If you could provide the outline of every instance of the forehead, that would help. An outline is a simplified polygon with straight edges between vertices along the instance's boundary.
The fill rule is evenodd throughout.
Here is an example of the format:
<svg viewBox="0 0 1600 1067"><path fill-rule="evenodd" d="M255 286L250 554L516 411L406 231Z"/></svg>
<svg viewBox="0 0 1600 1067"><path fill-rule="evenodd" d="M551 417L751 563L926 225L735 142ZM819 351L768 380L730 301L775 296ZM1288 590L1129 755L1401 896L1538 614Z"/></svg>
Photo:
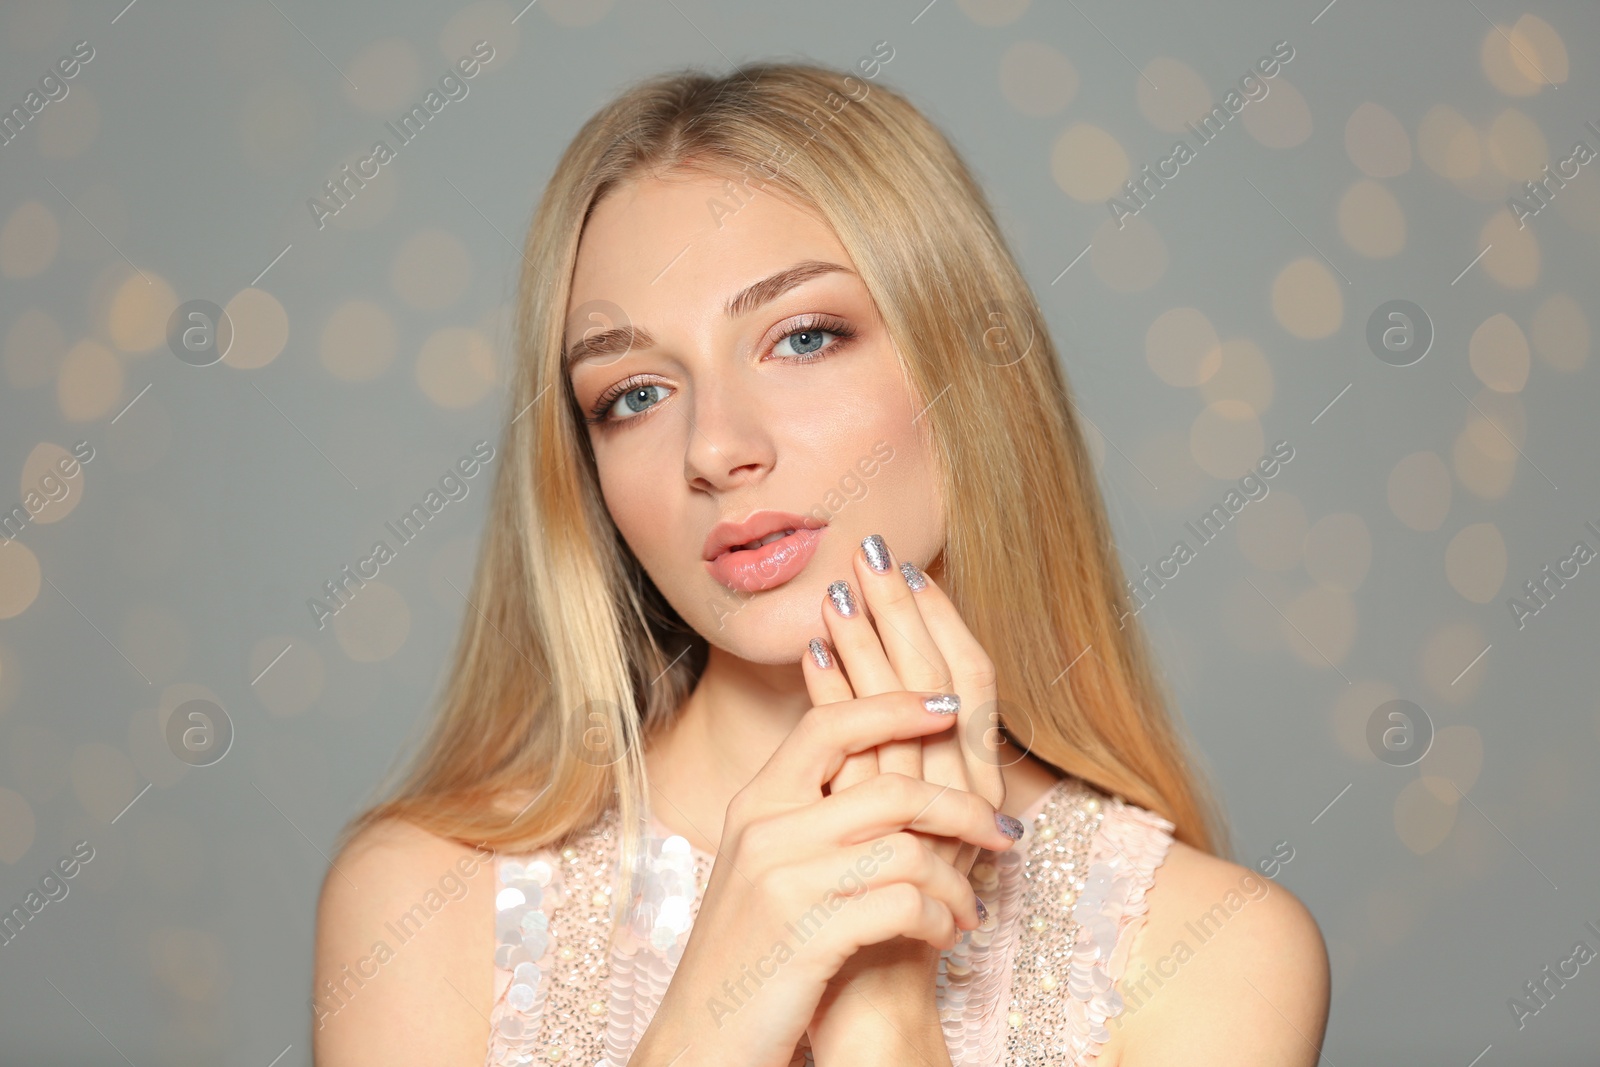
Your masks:
<svg viewBox="0 0 1600 1067"><path fill-rule="evenodd" d="M830 226L814 213L771 191L744 186L718 175L681 175L635 179L613 189L596 204L585 227L575 265L567 313L590 301L612 301L638 322L659 316L658 312L676 307L717 308L739 288L803 259L819 259L855 268Z"/></svg>

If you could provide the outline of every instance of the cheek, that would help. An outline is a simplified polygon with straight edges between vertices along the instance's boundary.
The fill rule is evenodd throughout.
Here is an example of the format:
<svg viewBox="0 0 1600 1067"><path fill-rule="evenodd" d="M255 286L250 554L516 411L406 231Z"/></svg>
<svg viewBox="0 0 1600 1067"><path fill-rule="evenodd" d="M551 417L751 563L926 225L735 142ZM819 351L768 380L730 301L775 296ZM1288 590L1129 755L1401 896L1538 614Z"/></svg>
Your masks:
<svg viewBox="0 0 1600 1067"><path fill-rule="evenodd" d="M902 423L882 426L876 440L886 441L893 450L892 459L879 463L877 475L870 481L881 483L883 498L890 512L906 526L908 532L916 531L925 551L932 552L942 542L944 527L943 504L938 486L937 469L932 451L924 442L916 426Z"/></svg>
<svg viewBox="0 0 1600 1067"><path fill-rule="evenodd" d="M923 439L923 421L913 422L919 412L898 374L887 374L856 395L861 399L838 413L818 449L828 460L817 467L848 475L860 495L844 505L841 521L882 527L885 533L898 530L907 550L929 556L943 539L944 519L933 452ZM830 487L840 484L838 475L829 480Z"/></svg>
<svg viewBox="0 0 1600 1067"><path fill-rule="evenodd" d="M870 420L864 424L866 449L893 450L890 458L884 462L875 452L876 473L868 482L879 487L871 491L880 496L888 512L907 527L906 534L919 530L924 550L933 551L942 540L944 525L943 507L938 485L937 468L931 444L926 441L926 419L915 420L924 405L912 397L902 381L896 376L892 390L885 388L885 394L893 397L892 402L880 405Z"/></svg>
<svg viewBox="0 0 1600 1067"><path fill-rule="evenodd" d="M814 454L825 469L817 471L833 483L849 473L872 482L919 446L917 438L918 426L911 421L918 414L890 351L877 350L859 357L846 374L829 379L817 395L805 394L791 397L796 401L786 409L768 412L771 427L784 426L788 440L804 443L805 449ZM893 449L893 457L886 465L878 458L885 445ZM877 467L879 473L865 474Z"/></svg>
<svg viewBox="0 0 1600 1067"><path fill-rule="evenodd" d="M650 479L641 479L636 469L621 465L611 465L601 462L597 465L601 495L608 511L625 540L639 552L638 533L646 527L644 516L648 514L653 503L649 496Z"/></svg>
<svg viewBox="0 0 1600 1067"><path fill-rule="evenodd" d="M631 449L618 449L610 453L597 450L596 461L599 489L605 506L623 539L648 571L655 573L657 561L681 551L674 540L685 527L678 519L683 501L673 497L674 487L682 483L682 461L680 452L675 468L668 459L668 450L659 447L642 453Z"/></svg>

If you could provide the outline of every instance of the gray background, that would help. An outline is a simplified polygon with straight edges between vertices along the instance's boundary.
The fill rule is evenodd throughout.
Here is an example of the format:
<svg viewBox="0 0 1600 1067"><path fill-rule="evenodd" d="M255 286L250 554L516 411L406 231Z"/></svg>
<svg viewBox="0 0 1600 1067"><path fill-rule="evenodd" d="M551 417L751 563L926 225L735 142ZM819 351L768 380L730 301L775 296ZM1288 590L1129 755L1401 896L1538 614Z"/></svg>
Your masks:
<svg viewBox="0 0 1600 1067"><path fill-rule="evenodd" d="M1518 231L1505 198L1600 123L1600 10L1588 3L1047 3L739 4L718 2L507 4L51 3L0 10L0 105L9 110L81 39L96 56L0 155L0 327L4 348L0 508L37 483L36 449L88 441L96 451L70 495L0 550L0 898L8 911L81 839L95 856L0 956L0 1061L19 1064L307 1064L313 903L333 836L428 716L459 621L489 482L480 474L329 628L318 630L305 603L482 438L498 446L517 246L553 163L578 124L627 80L666 67L789 55L850 67L886 40L895 54L876 79L906 92L955 140L989 190L1065 355L1130 570L1156 563L1267 446L1287 440L1295 457L1142 611L1199 752L1221 786L1246 865L1288 841L1295 855L1278 877L1314 911L1330 946L1334 983L1327 1063L1595 1063L1600 964L1590 964L1519 1030L1507 1001L1600 925L1595 627L1600 618L1600 564L1590 564L1520 630L1506 601L1600 522L1595 442L1596 361L1588 357L1600 219L1599 160ZM1119 151L1135 169L1167 155L1199 92L1213 101L1283 39L1296 53L1255 100L1120 232L1105 204ZM374 140L479 38L496 58L320 232L305 202ZM228 304L240 333L225 363L189 367L168 350L165 321L178 301ZM220 763L188 768L167 751L159 726L176 705L198 697L223 706L237 734ZM1437 334L1420 363L1391 367L1368 348L1368 317L1396 298L1420 304ZM1436 735L1421 763L1386 765L1364 735L1374 710L1394 697L1418 704Z"/></svg>

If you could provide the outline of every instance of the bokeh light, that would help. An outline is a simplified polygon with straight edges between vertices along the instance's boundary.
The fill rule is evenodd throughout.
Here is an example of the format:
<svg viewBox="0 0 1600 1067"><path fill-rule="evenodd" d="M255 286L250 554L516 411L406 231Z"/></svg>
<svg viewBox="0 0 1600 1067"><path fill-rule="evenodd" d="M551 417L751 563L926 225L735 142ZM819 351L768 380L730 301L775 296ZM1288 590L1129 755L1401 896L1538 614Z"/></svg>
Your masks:
<svg viewBox="0 0 1600 1067"><path fill-rule="evenodd" d="M1078 90L1079 78L1076 68L1060 50L1047 43L1034 40L1023 40L1012 44L1001 57L999 68L999 83L1002 96L1021 114L1037 118L1047 117L1058 113L1070 105Z"/></svg>
<svg viewBox="0 0 1600 1067"><path fill-rule="evenodd" d="M1222 361L1222 345L1210 320L1196 307L1178 307L1164 312L1152 322L1146 333L1145 342L1146 361L1157 376L1168 385L1184 387L1197 386L1209 380L1218 371Z"/></svg>
<svg viewBox="0 0 1600 1067"><path fill-rule="evenodd" d="M52 265L60 246L60 228L54 213L40 200L30 199L16 206L0 229L0 275L8 279L32 278L43 273Z"/></svg>
<svg viewBox="0 0 1600 1067"><path fill-rule="evenodd" d="M1103 128L1086 122L1078 122L1067 128L1055 141L1051 155L1051 173L1056 183L1067 195L1080 202L1099 204L1121 192L1123 183L1131 177L1132 169L1128 155L1114 136Z"/></svg>
<svg viewBox="0 0 1600 1067"><path fill-rule="evenodd" d="M1420 451L1409 454L1396 463L1389 475L1387 493L1390 509L1403 525L1417 531L1432 531L1440 527L1449 511L1451 501L1452 485L1449 470L1436 452Z"/></svg>
<svg viewBox="0 0 1600 1067"><path fill-rule="evenodd" d="M1318 339L1330 336L1338 330L1343 316L1343 297L1338 280L1318 258L1302 257L1286 265L1274 278L1271 291L1272 310L1278 321L1290 334L1303 339Z"/></svg>
<svg viewBox="0 0 1600 1067"><path fill-rule="evenodd" d="M1188 123L1198 124L1213 108L1212 98L1204 80L1194 68L1181 60L1170 57L1157 57L1146 64L1141 77L1135 80L1135 98L1141 114L1159 131L1176 134L1187 133Z"/></svg>
<svg viewBox="0 0 1600 1067"><path fill-rule="evenodd" d="M1398 118L1383 105L1368 100L1353 111L1345 126L1345 148L1352 161L1363 173L1372 178L1391 178L1406 173L1412 165L1412 150L1410 136Z"/></svg>
<svg viewBox="0 0 1600 1067"><path fill-rule="evenodd" d="M1505 579L1507 568L1507 551L1504 539L1497 526L1490 521L1465 526L1451 538L1445 553L1445 571L1451 586L1467 600L1482 604L1490 603L1496 598Z"/></svg>

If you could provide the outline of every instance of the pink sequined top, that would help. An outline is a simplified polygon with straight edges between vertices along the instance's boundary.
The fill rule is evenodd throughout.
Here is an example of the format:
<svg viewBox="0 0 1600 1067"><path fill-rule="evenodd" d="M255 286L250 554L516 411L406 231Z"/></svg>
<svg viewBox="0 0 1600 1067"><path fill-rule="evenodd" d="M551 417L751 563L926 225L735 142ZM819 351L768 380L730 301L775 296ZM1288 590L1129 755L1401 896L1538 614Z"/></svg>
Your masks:
<svg viewBox="0 0 1600 1067"><path fill-rule="evenodd" d="M935 996L952 1062L957 1067L1090 1065L1110 1035L1106 1021L1124 1010L1117 984L1147 907L1145 896L1172 843L1172 822L1072 777L1063 778L1024 812L1025 835L1013 849L978 854L969 879L989 910L986 922L942 954ZM687 941L714 859L651 818L632 918L609 958L604 945L612 918L611 878L618 865L619 819L615 808L568 847L496 858L495 993L486 1061L488 1067L557 1063L599 1067L625 1066L659 1004ZM813 1064L807 1040L802 1036L793 1064Z"/></svg>

